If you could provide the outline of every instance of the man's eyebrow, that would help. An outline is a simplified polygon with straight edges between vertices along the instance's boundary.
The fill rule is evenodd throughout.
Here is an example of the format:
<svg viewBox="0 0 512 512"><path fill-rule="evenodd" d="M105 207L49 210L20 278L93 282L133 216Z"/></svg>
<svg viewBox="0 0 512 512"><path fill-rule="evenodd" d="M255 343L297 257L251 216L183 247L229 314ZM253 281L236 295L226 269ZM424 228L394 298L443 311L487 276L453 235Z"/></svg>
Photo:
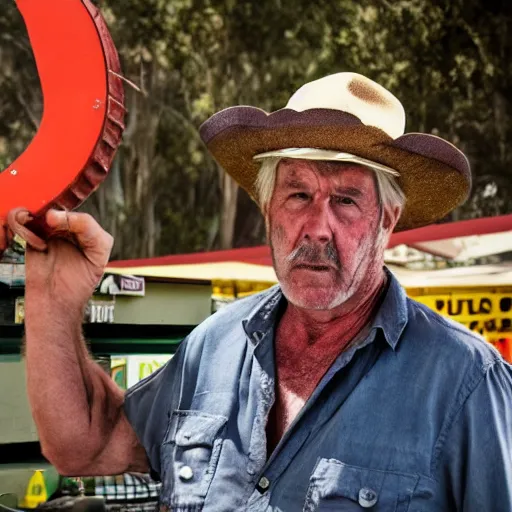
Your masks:
<svg viewBox="0 0 512 512"><path fill-rule="evenodd" d="M358 188L354 187L344 187L340 186L335 188L335 193L339 195L349 195L355 197L361 197L365 194Z"/></svg>
<svg viewBox="0 0 512 512"><path fill-rule="evenodd" d="M287 178L286 180L285 178L284 186L288 188L297 189L299 189L306 188L307 184L299 179L295 178Z"/></svg>

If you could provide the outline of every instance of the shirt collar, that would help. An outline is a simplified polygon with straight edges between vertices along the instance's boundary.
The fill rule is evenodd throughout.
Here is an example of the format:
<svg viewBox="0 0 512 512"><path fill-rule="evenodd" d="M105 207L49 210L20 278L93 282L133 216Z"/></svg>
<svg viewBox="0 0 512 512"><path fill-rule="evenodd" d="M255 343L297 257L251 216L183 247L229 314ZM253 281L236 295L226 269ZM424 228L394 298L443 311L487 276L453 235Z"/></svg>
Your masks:
<svg viewBox="0 0 512 512"><path fill-rule="evenodd" d="M252 344L256 346L266 335L269 331L273 330L279 310L279 306L281 302L286 300L283 295L279 285L275 285L263 293L263 300L259 302L250 312L248 316L242 321L243 327Z"/></svg>
<svg viewBox="0 0 512 512"><path fill-rule="evenodd" d="M381 329L387 342L394 351L407 324L408 319L407 296L404 289L393 274L385 267L385 271L388 279L387 291L379 309L372 323L371 329Z"/></svg>
<svg viewBox="0 0 512 512"><path fill-rule="evenodd" d="M396 278L386 267L385 269L388 279L388 283L384 298L378 311L369 327L370 332L379 329L383 332L385 338L390 347L395 350L404 329L408 322L407 299L405 291ZM278 284L263 293L263 300L259 302L242 322L246 334L256 347L269 331L273 330L278 314L280 305L285 299Z"/></svg>

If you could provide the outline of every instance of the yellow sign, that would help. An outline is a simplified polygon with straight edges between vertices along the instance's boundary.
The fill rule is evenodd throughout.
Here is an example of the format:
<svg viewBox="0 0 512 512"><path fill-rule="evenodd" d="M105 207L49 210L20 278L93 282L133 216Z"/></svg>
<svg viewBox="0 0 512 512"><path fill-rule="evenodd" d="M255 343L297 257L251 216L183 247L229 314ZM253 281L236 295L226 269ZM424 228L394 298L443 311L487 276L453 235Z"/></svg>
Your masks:
<svg viewBox="0 0 512 512"><path fill-rule="evenodd" d="M35 509L41 504L46 502L48 498L47 493L45 481L42 470L36 470L32 476L28 484L26 494L20 505L22 508L31 509Z"/></svg>
<svg viewBox="0 0 512 512"><path fill-rule="evenodd" d="M20 324L24 323L25 314L24 301L24 297L17 297L15 303L15 320L14 320L16 324Z"/></svg>
<svg viewBox="0 0 512 512"><path fill-rule="evenodd" d="M140 362L139 367L139 381L149 376L159 368L164 365L167 361L162 359L158 360L153 359L153 360L144 361Z"/></svg>
<svg viewBox="0 0 512 512"><path fill-rule="evenodd" d="M512 338L512 294L486 293L474 293L469 294L429 295L413 297L418 301L426 305L440 314L456 321L481 334L490 342L495 342L505 338Z"/></svg>

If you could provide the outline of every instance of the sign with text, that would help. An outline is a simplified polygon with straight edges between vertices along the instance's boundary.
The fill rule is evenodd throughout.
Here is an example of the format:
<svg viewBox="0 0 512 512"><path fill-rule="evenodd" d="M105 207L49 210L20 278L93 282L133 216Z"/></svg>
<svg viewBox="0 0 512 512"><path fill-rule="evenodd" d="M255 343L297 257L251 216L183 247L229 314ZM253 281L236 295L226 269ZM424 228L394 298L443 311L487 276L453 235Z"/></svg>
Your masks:
<svg viewBox="0 0 512 512"><path fill-rule="evenodd" d="M472 294L428 295L415 297L415 299L442 315L450 318L483 335L488 341L495 342L504 338L512 338L512 294L486 293L475 293Z"/></svg>
<svg viewBox="0 0 512 512"><path fill-rule="evenodd" d="M172 355L166 354L154 354L152 355L127 355L123 357L112 359L111 366L111 374L113 379L125 390L150 375L168 362L172 357Z"/></svg>
<svg viewBox="0 0 512 512"><path fill-rule="evenodd" d="M114 316L115 300L99 300L93 299L89 301L85 311L84 322L87 323L114 323Z"/></svg>
<svg viewBox="0 0 512 512"><path fill-rule="evenodd" d="M115 300L91 299L87 304L84 317L84 323L113 323L114 321ZM24 322L25 314L24 297L17 297L15 304L15 323L19 324Z"/></svg>
<svg viewBox="0 0 512 512"><path fill-rule="evenodd" d="M128 275L112 274L105 274L99 286L99 293L104 294L117 295L145 296L145 279L142 277Z"/></svg>

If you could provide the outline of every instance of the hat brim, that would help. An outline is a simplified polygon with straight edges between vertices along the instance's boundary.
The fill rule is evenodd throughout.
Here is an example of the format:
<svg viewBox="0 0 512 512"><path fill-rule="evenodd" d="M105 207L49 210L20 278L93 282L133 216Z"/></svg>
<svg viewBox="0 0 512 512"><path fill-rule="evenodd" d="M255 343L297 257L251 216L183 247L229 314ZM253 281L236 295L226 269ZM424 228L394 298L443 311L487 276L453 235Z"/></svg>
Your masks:
<svg viewBox="0 0 512 512"><path fill-rule="evenodd" d="M376 171L381 171L398 177L398 172L391 168L373 161L348 153L336 151L313 148L286 148L288 149L276 150L260 154L254 156L254 160L260 160L272 157L322 161L346 162L355 163L367 167Z"/></svg>
<svg viewBox="0 0 512 512"><path fill-rule="evenodd" d="M471 186L471 174L468 161L462 152L450 143L436 136L411 132L394 140L380 129L364 125L357 117L341 111L326 109L313 109L300 112L289 109L283 109L270 114L253 107L231 107L214 115L201 126L199 133L212 155L221 166L256 200L255 181L261 164L253 159L257 154L288 148L314 148L347 152L392 168L399 172L398 182L406 196L406 203L395 232L427 225L441 219L467 199Z"/></svg>

